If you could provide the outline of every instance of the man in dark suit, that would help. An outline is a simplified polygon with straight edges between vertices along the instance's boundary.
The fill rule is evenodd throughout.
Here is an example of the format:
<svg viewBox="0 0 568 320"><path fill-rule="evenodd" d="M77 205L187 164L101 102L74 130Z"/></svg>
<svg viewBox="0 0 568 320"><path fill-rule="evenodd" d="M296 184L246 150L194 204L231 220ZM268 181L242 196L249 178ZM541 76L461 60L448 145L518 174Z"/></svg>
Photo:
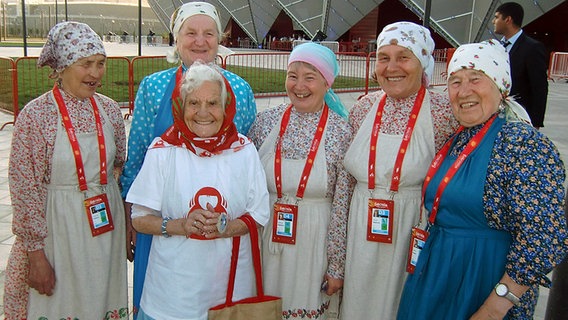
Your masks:
<svg viewBox="0 0 568 320"><path fill-rule="evenodd" d="M537 128L543 127L543 122L545 113L548 90L547 71L547 65L548 61L545 48L543 44L525 34L521 28L522 22L524 15L524 11L522 6L513 2L508 2L499 6L496 10L493 22L495 33L503 35L502 42L509 54L511 67L512 85L510 95L514 97L527 111L531 119L533 126Z"/></svg>

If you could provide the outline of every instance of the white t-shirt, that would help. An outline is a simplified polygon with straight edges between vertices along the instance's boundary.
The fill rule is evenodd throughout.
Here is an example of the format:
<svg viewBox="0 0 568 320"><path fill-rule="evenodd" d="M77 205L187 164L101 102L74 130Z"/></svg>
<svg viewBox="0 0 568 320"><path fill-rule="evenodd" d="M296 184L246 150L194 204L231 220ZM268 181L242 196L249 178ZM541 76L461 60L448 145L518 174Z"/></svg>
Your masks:
<svg viewBox="0 0 568 320"><path fill-rule="evenodd" d="M231 219L235 219L248 212L258 224L265 225L269 219L269 201L265 174L255 147L252 143L247 143L237 152L229 151L210 157L199 157L187 149L170 145L157 137L148 150L142 167L129 191L126 201L156 210L162 217L183 218L194 207L204 207L208 201L215 207L223 207ZM154 235L141 301L141 307L147 315L156 319L207 319L207 309L225 302L232 247L232 239L199 240L189 239L184 236L173 236L169 238ZM233 300L237 300L255 295L254 275L252 266L249 236L241 237L240 249Z"/></svg>

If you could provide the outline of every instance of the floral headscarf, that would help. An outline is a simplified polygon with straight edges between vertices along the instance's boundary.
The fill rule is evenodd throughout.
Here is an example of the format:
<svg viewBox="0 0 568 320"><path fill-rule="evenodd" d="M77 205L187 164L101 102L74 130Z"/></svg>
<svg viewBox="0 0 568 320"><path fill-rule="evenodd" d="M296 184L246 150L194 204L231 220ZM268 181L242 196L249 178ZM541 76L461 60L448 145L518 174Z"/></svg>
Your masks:
<svg viewBox="0 0 568 320"><path fill-rule="evenodd" d="M347 110L342 103L338 96L334 92L331 87L334 82L335 78L339 73L339 67L335 53L325 46L312 42L308 42L297 46L293 49L289 57L288 66L294 62L304 62L310 64L322 74L330 88L325 94L324 99L330 109L336 112L341 116L346 118L348 114Z"/></svg>
<svg viewBox="0 0 568 320"><path fill-rule="evenodd" d="M52 75L60 72L78 60L87 57L97 54L106 55L103 43L101 39L87 24L71 21L65 21L57 24L49 31L45 45L44 45L37 62L38 67L49 66L55 71Z"/></svg>
<svg viewBox="0 0 568 320"><path fill-rule="evenodd" d="M521 120L530 123L530 119L525 109L515 101L509 97L511 82L509 55L499 41L494 39L477 43L464 44L458 47L452 57L447 70L449 76L460 70L465 69L476 70L482 72L495 83L501 94L503 103L507 108L506 112L511 111Z"/></svg>
<svg viewBox="0 0 568 320"><path fill-rule="evenodd" d="M415 23L403 21L390 24L384 27L377 39L377 50L386 45L397 45L409 49L417 58L420 62L426 76L423 80L424 80L427 87L432 76L434 68L434 64L433 51L435 47L435 44L428 29Z"/></svg>

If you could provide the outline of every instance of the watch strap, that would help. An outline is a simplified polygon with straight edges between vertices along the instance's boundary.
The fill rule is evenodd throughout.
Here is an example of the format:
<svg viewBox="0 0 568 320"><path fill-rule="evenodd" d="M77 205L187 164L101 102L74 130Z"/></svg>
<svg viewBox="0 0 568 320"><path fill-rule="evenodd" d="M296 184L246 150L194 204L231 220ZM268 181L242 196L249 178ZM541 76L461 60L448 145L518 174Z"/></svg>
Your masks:
<svg viewBox="0 0 568 320"><path fill-rule="evenodd" d="M515 295L514 293L509 290L508 286L504 283L498 283L495 287L495 289L494 289L496 293L499 297L502 297L510 301L513 305L518 306L520 306L520 298ZM501 286L504 286L506 290L506 292L504 295L500 295L497 289L497 288Z"/></svg>

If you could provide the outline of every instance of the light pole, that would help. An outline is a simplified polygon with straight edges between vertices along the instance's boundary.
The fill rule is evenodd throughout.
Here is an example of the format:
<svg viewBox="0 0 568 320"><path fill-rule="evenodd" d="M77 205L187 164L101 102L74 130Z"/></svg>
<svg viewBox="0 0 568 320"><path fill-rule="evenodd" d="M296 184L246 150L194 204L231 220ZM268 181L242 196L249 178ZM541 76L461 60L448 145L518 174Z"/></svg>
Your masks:
<svg viewBox="0 0 568 320"><path fill-rule="evenodd" d="M24 57L27 57L27 35L25 7L25 0L23 0L21 1L22 7L22 18L23 22L22 25L23 45L24 53Z"/></svg>

